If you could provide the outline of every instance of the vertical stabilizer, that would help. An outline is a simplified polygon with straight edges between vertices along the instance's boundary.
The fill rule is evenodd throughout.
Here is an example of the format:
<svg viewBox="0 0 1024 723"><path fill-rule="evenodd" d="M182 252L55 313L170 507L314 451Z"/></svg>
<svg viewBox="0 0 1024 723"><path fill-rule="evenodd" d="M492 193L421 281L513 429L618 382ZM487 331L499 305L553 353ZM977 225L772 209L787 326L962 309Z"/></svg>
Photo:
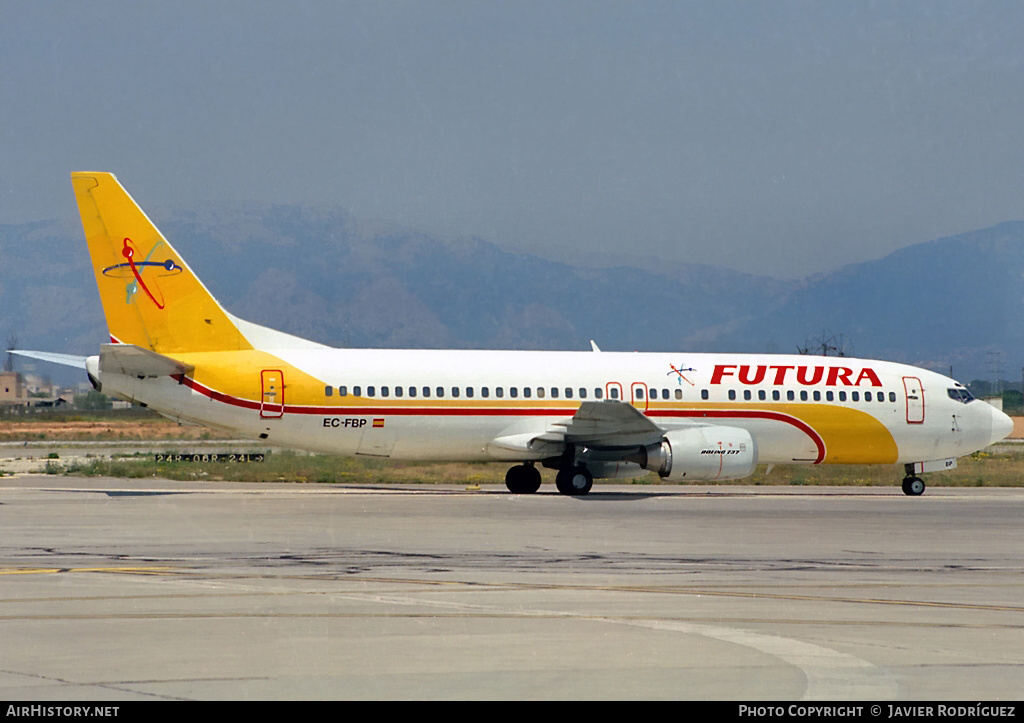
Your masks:
<svg viewBox="0 0 1024 723"><path fill-rule="evenodd" d="M72 181L112 342L134 345L160 353L248 350L253 348L238 327L111 173L74 172Z"/></svg>

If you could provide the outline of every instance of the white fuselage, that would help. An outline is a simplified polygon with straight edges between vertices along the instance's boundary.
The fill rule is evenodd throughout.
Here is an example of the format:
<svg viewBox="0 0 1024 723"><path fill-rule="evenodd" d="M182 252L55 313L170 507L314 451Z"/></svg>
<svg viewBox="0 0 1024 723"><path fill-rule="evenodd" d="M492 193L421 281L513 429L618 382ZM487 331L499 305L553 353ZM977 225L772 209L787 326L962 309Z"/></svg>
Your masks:
<svg viewBox="0 0 1024 723"><path fill-rule="evenodd" d="M759 463L906 463L959 457L982 448L1006 434L1009 418L978 400L962 401L948 390L963 390L954 380L933 372L896 363L831 357L727 354L410 350L342 350L325 348L269 350L282 363L269 365L281 377L273 390L274 374L257 381L265 370L239 367L236 374L248 377L260 393L236 393L204 384L199 363L195 380L177 381L169 377L141 379L105 373L101 379L104 390L147 405L171 417L220 428L280 445L344 455L382 456L408 460L530 460L543 454L494 444L494 440L543 433L572 417L582 401L617 400L633 405L664 430L696 422L745 428L756 441ZM207 363L231 366L232 351L205 355Z"/></svg>

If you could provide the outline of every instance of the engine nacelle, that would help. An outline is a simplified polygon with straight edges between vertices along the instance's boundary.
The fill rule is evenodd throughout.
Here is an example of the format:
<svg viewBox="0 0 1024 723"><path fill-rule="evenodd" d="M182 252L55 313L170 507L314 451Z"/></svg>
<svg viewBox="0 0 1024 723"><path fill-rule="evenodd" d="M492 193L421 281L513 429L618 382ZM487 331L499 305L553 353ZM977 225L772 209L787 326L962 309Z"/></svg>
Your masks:
<svg viewBox="0 0 1024 723"><path fill-rule="evenodd" d="M637 460L644 469L657 472L661 477L671 480L706 481L740 479L753 474L757 461L757 446L750 434L744 429L711 425L668 431L660 442L641 449Z"/></svg>

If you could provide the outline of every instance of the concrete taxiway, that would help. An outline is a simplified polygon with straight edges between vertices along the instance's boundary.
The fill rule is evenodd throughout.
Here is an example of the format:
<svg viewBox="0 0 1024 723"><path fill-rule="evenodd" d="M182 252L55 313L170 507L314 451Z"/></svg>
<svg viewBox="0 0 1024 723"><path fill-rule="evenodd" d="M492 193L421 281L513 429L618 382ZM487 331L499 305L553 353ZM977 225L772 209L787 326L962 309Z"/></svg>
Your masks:
<svg viewBox="0 0 1024 723"><path fill-rule="evenodd" d="M908 498L894 488L637 487L600 484L588 498L567 498L545 488L535 496L514 496L499 488L255 485L21 475L0 480L0 700L379 698L538 699L572 698L989 700L1021 697L1024 673L1024 489L930 489L922 498Z"/></svg>

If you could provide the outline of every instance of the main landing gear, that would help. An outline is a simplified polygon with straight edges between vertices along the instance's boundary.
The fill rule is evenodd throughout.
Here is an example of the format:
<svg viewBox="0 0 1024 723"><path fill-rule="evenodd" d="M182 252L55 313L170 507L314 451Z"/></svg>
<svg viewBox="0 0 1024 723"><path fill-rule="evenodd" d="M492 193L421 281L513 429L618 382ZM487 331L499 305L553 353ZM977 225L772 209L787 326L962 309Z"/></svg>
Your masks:
<svg viewBox="0 0 1024 723"><path fill-rule="evenodd" d="M526 463L521 465L515 466L509 469L505 477L505 483L510 492L517 494L529 494L536 493L540 487L542 482L539 470L531 463Z"/></svg>
<svg viewBox="0 0 1024 723"><path fill-rule="evenodd" d="M566 495L584 495L590 492L593 485L593 476L585 467L581 465L563 468L556 474L556 486L559 492Z"/></svg>
<svg viewBox="0 0 1024 723"><path fill-rule="evenodd" d="M556 476L556 486L559 492L566 495L577 496L588 494L593 485L593 477L583 464L560 468ZM541 474L531 461L510 468L506 474L505 481L507 488L514 494L532 494L537 492L541 485Z"/></svg>

